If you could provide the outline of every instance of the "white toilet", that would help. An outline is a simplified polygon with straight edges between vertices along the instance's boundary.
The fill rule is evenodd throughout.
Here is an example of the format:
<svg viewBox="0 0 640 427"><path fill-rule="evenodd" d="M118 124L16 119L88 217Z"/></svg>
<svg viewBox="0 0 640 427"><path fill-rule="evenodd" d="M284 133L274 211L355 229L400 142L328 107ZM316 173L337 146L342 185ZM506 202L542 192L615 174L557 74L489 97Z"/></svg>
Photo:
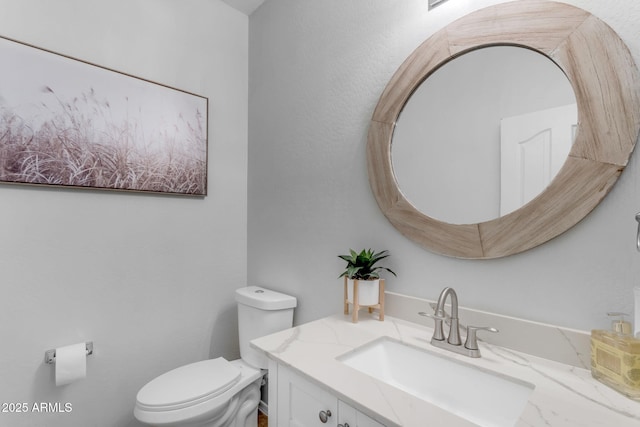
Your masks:
<svg viewBox="0 0 640 427"><path fill-rule="evenodd" d="M293 310L297 303L294 297L255 286L250 286L236 290L236 299L238 307L238 323L241 360L226 361L223 357L198 362L177 368L162 375L149 382L138 392L134 411L134 415L140 422L154 426L243 427L257 427L257 410L260 399L260 386L267 367L266 357L250 346L249 342L253 339L292 327Z"/></svg>

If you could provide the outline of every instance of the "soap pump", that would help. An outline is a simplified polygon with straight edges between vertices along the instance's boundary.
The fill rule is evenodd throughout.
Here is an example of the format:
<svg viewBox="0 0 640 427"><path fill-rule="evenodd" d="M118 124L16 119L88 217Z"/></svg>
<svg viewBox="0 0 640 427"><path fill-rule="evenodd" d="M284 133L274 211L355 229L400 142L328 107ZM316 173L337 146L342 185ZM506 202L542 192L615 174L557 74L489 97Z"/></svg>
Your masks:
<svg viewBox="0 0 640 427"><path fill-rule="evenodd" d="M626 321L625 316L629 316L627 313L615 312L608 312L606 316L613 317L619 317L618 319L614 319L611 324L612 324L611 330L619 335L628 336L632 336L632 328L630 322Z"/></svg>
<svg viewBox="0 0 640 427"><path fill-rule="evenodd" d="M640 340L633 337L631 325L625 318L626 314L618 312L610 312L606 314L613 318L611 330L591 330L591 373L594 378L632 399L640 401Z"/></svg>

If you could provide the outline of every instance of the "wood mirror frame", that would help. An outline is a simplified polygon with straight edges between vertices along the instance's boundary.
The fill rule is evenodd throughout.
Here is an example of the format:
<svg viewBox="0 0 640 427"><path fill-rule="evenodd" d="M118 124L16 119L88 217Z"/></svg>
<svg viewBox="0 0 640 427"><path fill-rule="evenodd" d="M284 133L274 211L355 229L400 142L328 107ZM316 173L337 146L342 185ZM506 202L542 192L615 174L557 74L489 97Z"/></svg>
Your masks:
<svg viewBox="0 0 640 427"><path fill-rule="evenodd" d="M370 124L367 145L367 165L370 184L377 202L386 217L403 235L436 253L459 258L484 259L503 257L533 248L561 234L576 224L596 207L613 186L625 167L633 151L640 128L640 80L638 70L626 45L609 26L585 10L565 4L542 0L518 0L489 7L472 13L450 24L430 37L407 58L393 76L381 95ZM557 64L567 76L575 92L578 108L578 127L575 141L568 158L556 177L542 193L518 210L496 219L476 224L451 224L434 219L419 211L405 198L395 179L391 158L391 146L395 123L409 97L426 78L443 64L468 51L494 45L511 45L536 50Z"/></svg>

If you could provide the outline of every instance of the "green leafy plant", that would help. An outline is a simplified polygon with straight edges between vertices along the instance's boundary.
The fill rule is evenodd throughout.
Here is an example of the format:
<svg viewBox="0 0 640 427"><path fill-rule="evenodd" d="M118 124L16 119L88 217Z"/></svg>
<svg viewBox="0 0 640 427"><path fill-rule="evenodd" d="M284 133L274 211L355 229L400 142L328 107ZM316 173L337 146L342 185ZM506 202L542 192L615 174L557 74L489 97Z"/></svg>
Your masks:
<svg viewBox="0 0 640 427"><path fill-rule="evenodd" d="M350 279L365 280L372 280L379 279L378 271L385 270L397 277L396 273L384 266L376 265L379 261L389 256L388 251L385 250L377 253L370 249L366 250L364 249L359 253L356 252L350 248L350 255L339 255L337 256L347 262L346 270L338 277L343 277L345 276Z"/></svg>

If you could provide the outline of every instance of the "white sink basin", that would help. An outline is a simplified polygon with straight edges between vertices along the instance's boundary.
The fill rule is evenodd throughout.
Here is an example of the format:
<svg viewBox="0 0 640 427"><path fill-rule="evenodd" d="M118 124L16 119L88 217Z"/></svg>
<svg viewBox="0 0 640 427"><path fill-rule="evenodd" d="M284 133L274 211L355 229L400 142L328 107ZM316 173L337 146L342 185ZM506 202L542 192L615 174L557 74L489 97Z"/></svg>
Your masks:
<svg viewBox="0 0 640 427"><path fill-rule="evenodd" d="M338 357L340 361L353 368L468 420L484 427L512 427L518 421L535 386L529 383L495 373L434 353L404 344L389 338L381 338Z"/></svg>

